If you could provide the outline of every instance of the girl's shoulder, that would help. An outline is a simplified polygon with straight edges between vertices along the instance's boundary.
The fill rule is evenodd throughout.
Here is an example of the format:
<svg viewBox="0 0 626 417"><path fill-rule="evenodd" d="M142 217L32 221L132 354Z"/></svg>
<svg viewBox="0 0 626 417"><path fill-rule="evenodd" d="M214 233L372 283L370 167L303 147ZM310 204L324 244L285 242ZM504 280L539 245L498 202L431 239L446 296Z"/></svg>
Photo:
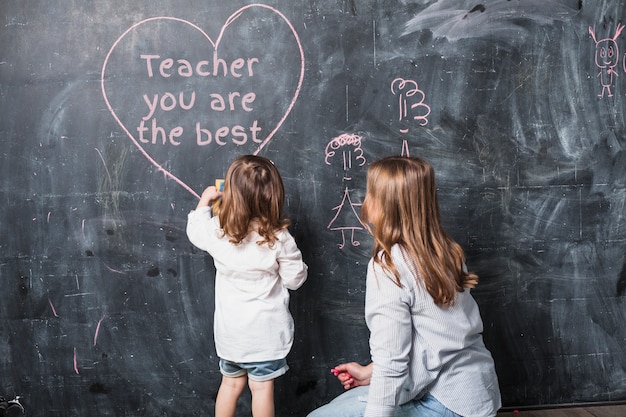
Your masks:
<svg viewBox="0 0 626 417"><path fill-rule="evenodd" d="M288 237L292 237L291 233L290 232L287 227L283 227L285 228L276 229L275 231L275 235L278 237L282 237L283 236Z"/></svg>
<svg viewBox="0 0 626 417"><path fill-rule="evenodd" d="M406 268L410 270L414 269L415 261L403 247L399 244L394 244L391 249L391 256L395 266L398 268Z"/></svg>
<svg viewBox="0 0 626 417"><path fill-rule="evenodd" d="M287 245L295 244L295 239L287 228L283 228L281 229L277 229L274 233L275 238L276 236L276 243L282 246Z"/></svg>
<svg viewBox="0 0 626 417"><path fill-rule="evenodd" d="M403 248L397 244L393 246L391 251L394 264L399 271L401 282L409 287L414 289L419 287L423 287L423 280L417 266L419 260L414 258Z"/></svg>

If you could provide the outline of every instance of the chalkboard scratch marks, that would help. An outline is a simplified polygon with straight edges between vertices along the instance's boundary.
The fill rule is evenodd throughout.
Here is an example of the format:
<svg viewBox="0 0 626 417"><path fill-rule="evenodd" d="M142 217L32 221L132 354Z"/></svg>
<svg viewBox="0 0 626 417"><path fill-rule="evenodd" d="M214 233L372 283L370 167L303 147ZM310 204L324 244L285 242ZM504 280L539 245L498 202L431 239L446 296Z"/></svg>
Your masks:
<svg viewBox="0 0 626 417"><path fill-rule="evenodd" d="M374 19L372 22L372 27L373 47L373 63L375 69L377 64L376 51L376 22Z"/></svg>
<svg viewBox="0 0 626 417"><path fill-rule="evenodd" d="M346 122L350 121L349 120L349 87L347 84L345 87L345 104Z"/></svg>
<svg viewBox="0 0 626 417"><path fill-rule="evenodd" d="M572 0L526 0L522 2L516 2L514 6L508 0L497 0L489 3L488 8L483 4L477 4L472 1L456 2L438 1L425 8L406 23L403 35L406 35L428 29L433 33L433 37L453 41L469 38L495 38L501 43L513 45L523 42L530 32L519 24L520 18L547 26L555 21L563 21L573 18L578 12L578 4L575 8Z"/></svg>
<svg viewBox="0 0 626 417"><path fill-rule="evenodd" d="M582 188L579 188L578 193L579 194L578 199L578 205L579 225L579 239L583 241L583 201Z"/></svg>
<svg viewBox="0 0 626 417"><path fill-rule="evenodd" d="M508 101L515 92L523 88L529 80L531 80L535 77L535 73L531 73L527 75L517 83L517 86L503 99L503 103L504 102Z"/></svg>
<svg viewBox="0 0 626 417"><path fill-rule="evenodd" d="M105 160L102 154L98 148L94 148L102 161L104 167L106 171L110 186L111 184L112 186L112 178L109 171Z"/></svg>
<svg viewBox="0 0 626 417"><path fill-rule="evenodd" d="M344 6L347 2L351 15L355 16L357 15L357 11L356 4L354 0L344 0Z"/></svg>
<svg viewBox="0 0 626 417"><path fill-rule="evenodd" d="M625 259L620 272L618 280L616 284L616 290L617 296L622 296L626 295L626 259Z"/></svg>

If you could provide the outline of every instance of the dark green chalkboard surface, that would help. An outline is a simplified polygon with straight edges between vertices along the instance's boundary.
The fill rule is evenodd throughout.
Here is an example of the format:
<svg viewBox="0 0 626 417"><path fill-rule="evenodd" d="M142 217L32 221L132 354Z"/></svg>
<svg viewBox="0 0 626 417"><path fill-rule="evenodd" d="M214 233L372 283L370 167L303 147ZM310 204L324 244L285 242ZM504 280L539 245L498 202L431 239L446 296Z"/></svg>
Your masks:
<svg viewBox="0 0 626 417"><path fill-rule="evenodd" d="M329 369L341 361L368 361L368 332L363 319L364 277L372 240L357 217L364 195L366 166L380 157L397 154L422 156L436 169L442 214L447 230L466 249L468 267L482 278L474 293L484 320L484 338L495 359L505 407L626 401L626 125L626 2L610 0L537 0L269 1L257 4L239 0L97 1L2 1L0 36L0 397L20 396L29 416L211 416L220 378L212 335L213 259L192 247L185 234L186 217L204 187L221 178L234 156L254 153L270 158L282 173L287 191L286 212L293 222L291 229L310 268L309 280L290 298L297 334L289 359L290 371L276 381L277 415L301 416L343 391ZM242 397L238 415L250 415L250 398Z"/></svg>

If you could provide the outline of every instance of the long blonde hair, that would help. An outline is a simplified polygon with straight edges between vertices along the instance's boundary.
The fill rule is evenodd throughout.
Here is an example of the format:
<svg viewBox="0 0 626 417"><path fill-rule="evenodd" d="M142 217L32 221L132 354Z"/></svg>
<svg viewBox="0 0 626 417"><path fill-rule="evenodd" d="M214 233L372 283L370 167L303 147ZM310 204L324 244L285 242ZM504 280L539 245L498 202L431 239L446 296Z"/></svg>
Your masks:
<svg viewBox="0 0 626 417"><path fill-rule="evenodd" d="M223 230L233 244L238 244L247 236L251 229L251 223L262 238L257 244L267 243L271 248L277 239L276 232L289 226L290 222L283 217L283 207L285 195L283 182L278 170L268 158L252 155L243 155L235 159L231 164L227 172L224 184L224 188L218 216Z"/></svg>
<svg viewBox="0 0 626 417"><path fill-rule="evenodd" d="M375 162L369 167L367 177L367 193L361 209L361 220L367 225L374 238L373 257L374 261L394 276L396 285L401 286L400 278L391 256L392 245L398 244L421 277L426 289L438 305L450 306L456 299L457 292L462 292L464 287L473 288L478 280L478 276L466 272L463 267L465 258L463 250L443 229L441 225L434 170L430 164L424 160L416 157L388 157Z"/></svg>

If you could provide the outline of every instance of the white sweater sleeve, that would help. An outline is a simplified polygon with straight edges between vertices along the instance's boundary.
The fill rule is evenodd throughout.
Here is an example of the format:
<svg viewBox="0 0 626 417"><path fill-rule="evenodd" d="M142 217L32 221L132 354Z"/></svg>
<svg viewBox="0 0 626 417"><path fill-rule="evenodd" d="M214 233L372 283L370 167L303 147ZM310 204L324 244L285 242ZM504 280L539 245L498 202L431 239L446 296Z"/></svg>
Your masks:
<svg viewBox="0 0 626 417"><path fill-rule="evenodd" d="M301 252L298 248L294 239L289 232L285 230L281 237L281 250L277 260L279 267L278 273L286 288L290 290L296 290L307 280L308 267L303 261Z"/></svg>
<svg viewBox="0 0 626 417"><path fill-rule="evenodd" d="M191 211L188 215L188 220L186 230L187 235L191 243L198 248L207 252L209 244L209 231L215 227L211 227L212 217L212 213L210 207L203 207Z"/></svg>

